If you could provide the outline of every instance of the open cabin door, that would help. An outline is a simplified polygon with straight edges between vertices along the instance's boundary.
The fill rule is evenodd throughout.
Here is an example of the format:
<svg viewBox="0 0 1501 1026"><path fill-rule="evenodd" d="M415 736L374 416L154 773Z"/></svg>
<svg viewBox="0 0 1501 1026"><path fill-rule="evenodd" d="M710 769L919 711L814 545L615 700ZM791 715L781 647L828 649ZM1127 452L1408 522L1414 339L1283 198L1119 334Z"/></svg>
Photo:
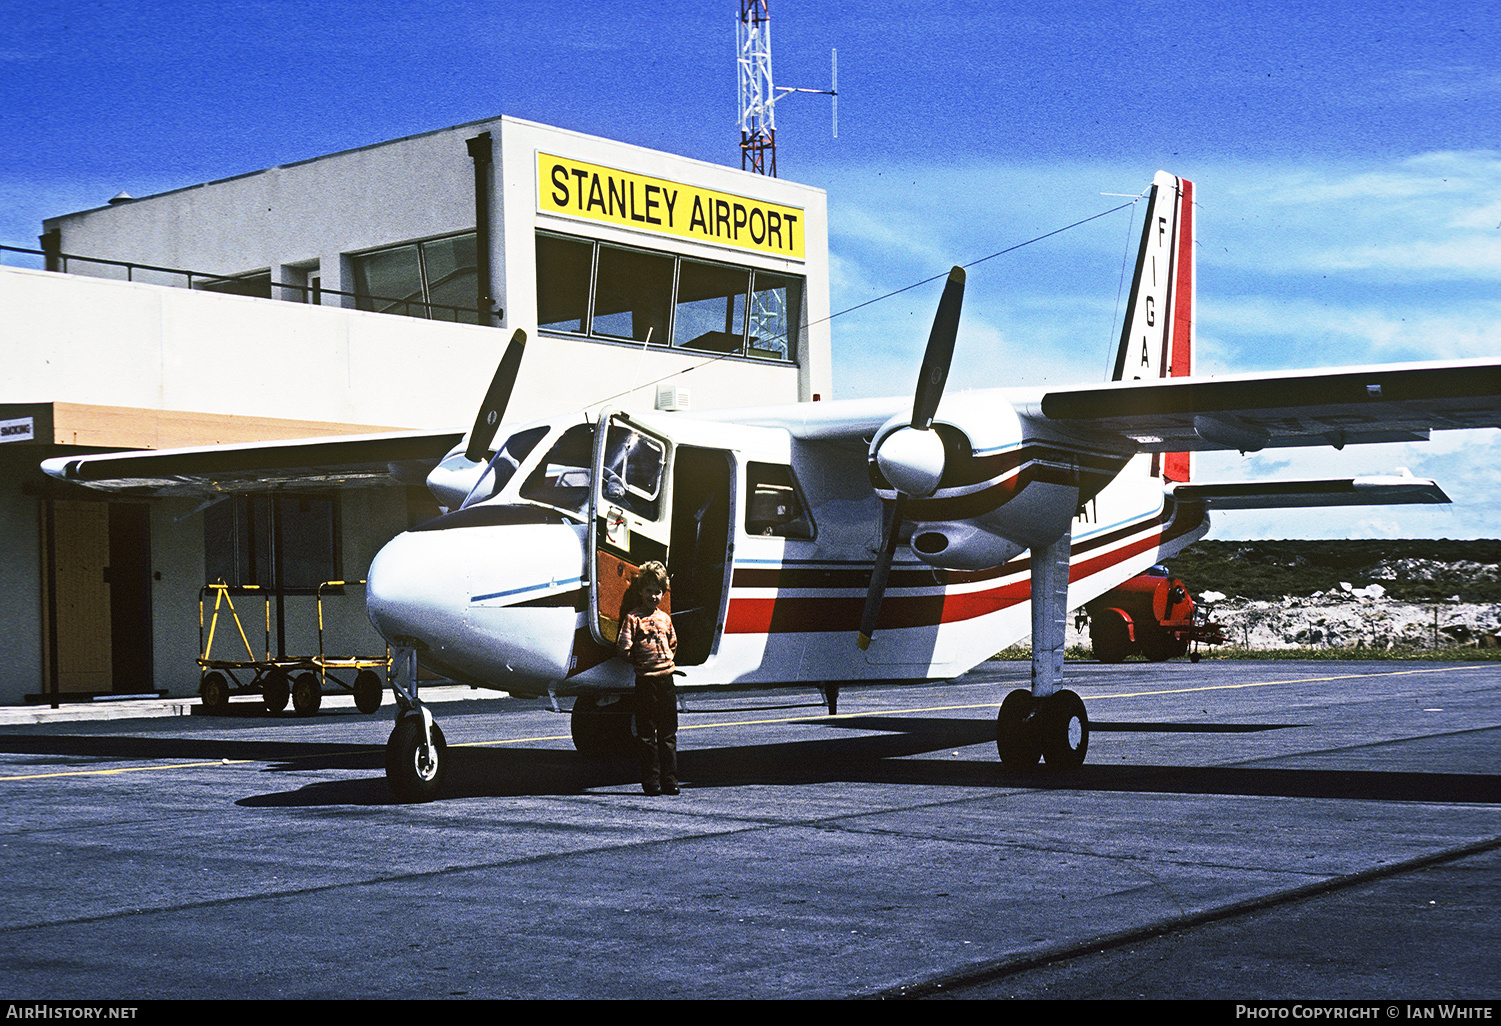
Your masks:
<svg viewBox="0 0 1501 1026"><path fill-rule="evenodd" d="M632 424L628 415L619 413L602 417L600 430L596 433L589 517L589 547L594 563L590 580L591 630L598 642L613 647L616 641L627 588L642 564L654 560L667 564L671 530L667 469L670 447L668 440ZM671 614L671 594L664 598L662 608Z"/></svg>
<svg viewBox="0 0 1501 1026"><path fill-rule="evenodd" d="M723 629L730 575L735 462L729 450L676 443L621 414L603 417L597 434L591 494L589 551L592 557L590 625L596 641L614 646L627 588L642 563L660 560L668 567L672 586L661 607L672 615L678 639L677 663L681 666L701 665L709 658Z"/></svg>

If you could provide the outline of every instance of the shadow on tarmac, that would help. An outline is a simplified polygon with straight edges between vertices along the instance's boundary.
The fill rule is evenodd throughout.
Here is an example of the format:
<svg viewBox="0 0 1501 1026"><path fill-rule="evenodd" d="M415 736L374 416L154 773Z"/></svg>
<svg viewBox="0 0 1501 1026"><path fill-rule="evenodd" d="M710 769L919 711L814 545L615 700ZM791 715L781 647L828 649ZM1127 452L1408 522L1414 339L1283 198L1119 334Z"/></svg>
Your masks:
<svg viewBox="0 0 1501 1026"><path fill-rule="evenodd" d="M828 783L1017 788L1110 792L1167 793L1501 804L1501 775L1353 770L1287 769L1231 766L1087 765L1072 771L1008 771L997 762L923 756L994 742L994 726L985 720L874 716L843 719L809 718L806 725L879 732L871 735L680 751L680 777L686 792L750 786L794 786ZM284 741L55 734L0 736L0 753L84 759L229 760L265 763L268 772L323 770L368 771L376 775L367 780L323 781L291 791L248 796L236 803L248 807L300 807L398 804L383 780L384 746ZM451 746L449 775L440 802L467 798L577 795L637 783L636 767L630 759L590 757L570 750ZM1207 733L1277 729L1281 724L1260 725L1113 723L1093 725L1094 731L1197 731Z"/></svg>

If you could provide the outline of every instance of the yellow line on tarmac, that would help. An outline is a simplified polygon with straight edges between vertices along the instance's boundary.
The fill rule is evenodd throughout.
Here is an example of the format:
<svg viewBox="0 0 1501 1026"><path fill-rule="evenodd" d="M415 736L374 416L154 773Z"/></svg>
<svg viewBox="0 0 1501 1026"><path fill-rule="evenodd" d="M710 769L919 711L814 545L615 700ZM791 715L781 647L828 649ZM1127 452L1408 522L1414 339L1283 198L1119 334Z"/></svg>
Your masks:
<svg viewBox="0 0 1501 1026"><path fill-rule="evenodd" d="M1089 701L1225 690L1231 690L1323 682L1352 679L1443 672L1456 669L1481 669L1487 664L1455 665L1447 664L1441 667L1335 675L1233 684L1207 685L1194 687L1158 689L1120 693L1092 693L1087 696ZM813 719L826 720L858 719L874 716L969 710L995 707L995 701L977 703L869 710L832 715L822 714L804 714L765 718L731 720L679 725L679 731L715 729L729 727L772 725ZM480 747L571 740L569 733L457 743L448 747Z"/></svg>
<svg viewBox="0 0 1501 1026"><path fill-rule="evenodd" d="M161 765L153 764L138 766L103 769L62 771L22 775L0 776L0 781L12 781L31 780L75 776L112 775L138 772L215 767L246 764L253 760L214 760L216 761Z"/></svg>

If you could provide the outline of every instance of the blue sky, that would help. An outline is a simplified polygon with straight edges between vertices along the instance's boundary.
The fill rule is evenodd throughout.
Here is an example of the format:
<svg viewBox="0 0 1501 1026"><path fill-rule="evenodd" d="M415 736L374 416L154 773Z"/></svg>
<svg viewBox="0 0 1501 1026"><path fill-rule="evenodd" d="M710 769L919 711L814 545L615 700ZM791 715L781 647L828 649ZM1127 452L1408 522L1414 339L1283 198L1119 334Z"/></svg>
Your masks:
<svg viewBox="0 0 1501 1026"><path fill-rule="evenodd" d="M828 190L834 311L844 310L1126 203L1161 168L1196 181L1199 205L1199 371L1221 373L1501 354L1501 155L1494 136L1501 81L1501 18L1487 3L961 2L890 5L771 0L774 74L779 85L827 88L830 49L839 48L839 138L831 138L829 98L797 94L777 108L780 174ZM0 242L33 247L42 217L98 206L122 189L138 196L503 113L737 166L734 0L641 0L637 3L429 2L38 2L13 9L0 26ZM1100 381L1112 351L1137 205L971 267L952 388ZM1456 501L1451 508L1219 514L1214 537L1497 537L1501 520L1501 439L1490 433L1442 433L1430 444L1202 457L1196 473L1215 480L1411 470L1438 479ZM834 319L836 395L859 396L904 391L915 374L941 284L936 282Z"/></svg>

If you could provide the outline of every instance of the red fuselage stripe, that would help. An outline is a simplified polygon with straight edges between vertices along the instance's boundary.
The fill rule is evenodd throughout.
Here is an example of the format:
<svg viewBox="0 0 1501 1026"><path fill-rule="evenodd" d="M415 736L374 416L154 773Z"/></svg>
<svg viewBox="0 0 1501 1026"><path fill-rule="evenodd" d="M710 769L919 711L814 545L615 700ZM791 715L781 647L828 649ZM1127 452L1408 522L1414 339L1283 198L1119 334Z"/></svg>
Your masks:
<svg viewBox="0 0 1501 1026"><path fill-rule="evenodd" d="M974 619L1030 600L1030 579L1028 575L1029 561L1019 558L990 573L1014 578L983 590L949 594L941 592L914 596L888 595L882 606L878 627L885 630L928 626ZM800 596L786 593L767 598L731 597L724 630L726 634L854 631L859 628L865 597ZM1082 580L1161 544L1166 538L1159 520L1141 527L1156 528L1118 548L1071 564L1070 581ZM756 586L776 588L780 570L755 570ZM1121 536L1117 532L1096 541L1096 545ZM922 574L931 585L933 570ZM742 575L737 570L735 584L742 584Z"/></svg>

